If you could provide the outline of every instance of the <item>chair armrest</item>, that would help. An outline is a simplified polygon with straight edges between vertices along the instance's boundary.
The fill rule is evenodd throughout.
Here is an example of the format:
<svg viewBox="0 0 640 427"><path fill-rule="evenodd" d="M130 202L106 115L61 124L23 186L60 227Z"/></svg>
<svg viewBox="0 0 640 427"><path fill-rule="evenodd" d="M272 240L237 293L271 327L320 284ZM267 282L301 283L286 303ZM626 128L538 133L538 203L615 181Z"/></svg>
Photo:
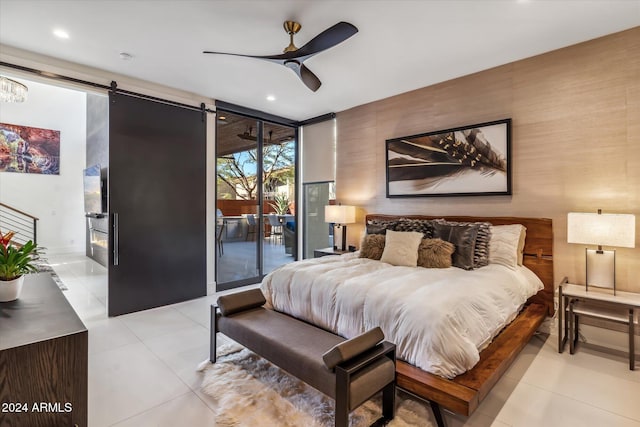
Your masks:
<svg viewBox="0 0 640 427"><path fill-rule="evenodd" d="M223 317L226 316L253 308L260 307L266 303L266 300L260 289L253 289L245 291L218 297L217 304Z"/></svg>
<svg viewBox="0 0 640 427"><path fill-rule="evenodd" d="M384 339L384 335L380 327L376 327L362 334L340 343L336 345L323 354L323 361L328 369L332 369L337 365L346 361L372 348Z"/></svg>

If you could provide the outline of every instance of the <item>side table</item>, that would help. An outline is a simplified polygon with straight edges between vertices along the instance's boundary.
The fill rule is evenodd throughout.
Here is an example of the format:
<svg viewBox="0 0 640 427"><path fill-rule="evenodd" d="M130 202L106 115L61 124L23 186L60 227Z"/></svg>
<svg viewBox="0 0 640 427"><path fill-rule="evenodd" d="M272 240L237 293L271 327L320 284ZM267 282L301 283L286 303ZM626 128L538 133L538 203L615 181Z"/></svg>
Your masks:
<svg viewBox="0 0 640 427"><path fill-rule="evenodd" d="M26 275L21 297L13 302L0 303L0 406L0 425L23 427L66 426L87 427L88 355L88 331L56 284L48 273Z"/></svg>
<svg viewBox="0 0 640 427"><path fill-rule="evenodd" d="M318 249L314 250L314 258L331 255L340 255L348 253L350 251L343 251L329 247L327 248Z"/></svg>
<svg viewBox="0 0 640 427"><path fill-rule="evenodd" d="M570 354L574 353L579 331L579 317L584 316L611 321L628 325L629 351L629 370L635 370L635 310L640 308L640 294L618 291L615 295L594 290L587 291L584 285L569 284L566 277L558 288L559 299L558 322L558 351L562 353L568 339L570 346Z"/></svg>

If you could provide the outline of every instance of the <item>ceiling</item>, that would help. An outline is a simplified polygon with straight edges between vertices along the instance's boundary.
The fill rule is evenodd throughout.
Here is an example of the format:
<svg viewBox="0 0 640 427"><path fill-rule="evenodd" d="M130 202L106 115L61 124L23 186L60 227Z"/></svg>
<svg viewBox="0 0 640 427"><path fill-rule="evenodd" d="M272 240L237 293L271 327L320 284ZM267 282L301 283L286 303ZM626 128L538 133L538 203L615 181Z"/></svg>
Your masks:
<svg viewBox="0 0 640 427"><path fill-rule="evenodd" d="M321 1L317 0L184 0L180 1L158 0L0 0L0 43L7 45L130 76L297 120L301 120L345 109L640 25L640 0L465 0L394 0ZM340 21L350 22L360 29L358 33L341 44L317 55L304 63L324 82L316 93L309 91L291 71L277 64L240 57L202 54L203 50L265 55L280 53L289 42L281 24L288 19L298 20L303 27L294 40L299 48L320 32ZM70 37L64 41L51 34L56 27L66 30ZM120 59L121 51L133 55L131 60ZM267 101L267 95L275 95L276 101Z"/></svg>
<svg viewBox="0 0 640 427"><path fill-rule="evenodd" d="M217 115L217 125L216 129L217 137L216 153L219 158L234 153L255 149L257 146L257 121L253 119L238 115L224 112ZM263 144L276 144L291 141L295 138L295 128L264 122L263 133Z"/></svg>

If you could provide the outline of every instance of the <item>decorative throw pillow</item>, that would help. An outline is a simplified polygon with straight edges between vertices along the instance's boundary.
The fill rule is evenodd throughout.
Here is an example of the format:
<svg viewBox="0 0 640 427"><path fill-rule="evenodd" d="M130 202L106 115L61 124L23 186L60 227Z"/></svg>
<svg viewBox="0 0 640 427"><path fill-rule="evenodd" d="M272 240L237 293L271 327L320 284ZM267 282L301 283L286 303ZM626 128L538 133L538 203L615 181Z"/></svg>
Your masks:
<svg viewBox="0 0 640 427"><path fill-rule="evenodd" d="M491 226L492 235L490 243L490 255L489 257L490 263L503 265L513 269L515 269L518 264L520 240L522 232L525 227L520 224L513 224L509 225Z"/></svg>
<svg viewBox="0 0 640 427"><path fill-rule="evenodd" d="M434 226L434 237L442 239L455 245L455 251L452 258L452 265L467 270L472 270L474 267L474 257L475 243L479 227L476 225L458 225L455 223L436 223Z"/></svg>
<svg viewBox="0 0 640 427"><path fill-rule="evenodd" d="M451 243L438 238L434 239L423 239L418 249L418 257L417 266L428 268L449 268L452 264L452 255L455 250L455 246Z"/></svg>
<svg viewBox="0 0 640 427"><path fill-rule="evenodd" d="M433 226L434 222L430 220L423 220L415 219L401 218L395 226L394 231L414 231L423 233L424 238L433 238Z"/></svg>
<svg viewBox="0 0 640 427"><path fill-rule="evenodd" d="M386 234L385 247L380 260L393 265L416 267L418 256L418 248L423 238L423 234L419 232L396 232L389 229Z"/></svg>
<svg viewBox="0 0 640 427"><path fill-rule="evenodd" d="M366 258L374 260L380 260L385 247L385 235L375 234L366 235L362 241L359 258Z"/></svg>
<svg viewBox="0 0 640 427"><path fill-rule="evenodd" d="M394 220L380 220L374 219L372 220L368 220L366 226L366 233L369 234L382 234L382 235L386 234L387 230L395 230L395 227L398 221Z"/></svg>
<svg viewBox="0 0 640 427"><path fill-rule="evenodd" d="M489 253L490 247L489 247L491 236L491 223L485 222L454 222L443 220L434 220L438 223L466 226L478 225L478 230L475 243L473 259L473 267L478 268L486 266L489 264Z"/></svg>

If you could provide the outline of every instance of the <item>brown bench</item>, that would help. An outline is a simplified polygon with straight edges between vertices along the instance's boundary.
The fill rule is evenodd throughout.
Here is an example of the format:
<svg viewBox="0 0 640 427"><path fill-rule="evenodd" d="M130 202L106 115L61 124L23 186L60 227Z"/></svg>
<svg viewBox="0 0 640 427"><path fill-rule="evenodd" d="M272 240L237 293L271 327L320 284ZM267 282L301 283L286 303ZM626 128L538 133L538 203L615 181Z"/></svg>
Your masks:
<svg viewBox="0 0 640 427"><path fill-rule="evenodd" d="M211 309L211 328L210 361L216 363L216 333L220 332L335 400L335 426L347 427L349 413L380 391L383 395L382 419L377 421L390 421L395 415L395 345L385 341L381 328L375 328L349 340L290 316L263 307L266 301L259 288L221 297Z"/></svg>

